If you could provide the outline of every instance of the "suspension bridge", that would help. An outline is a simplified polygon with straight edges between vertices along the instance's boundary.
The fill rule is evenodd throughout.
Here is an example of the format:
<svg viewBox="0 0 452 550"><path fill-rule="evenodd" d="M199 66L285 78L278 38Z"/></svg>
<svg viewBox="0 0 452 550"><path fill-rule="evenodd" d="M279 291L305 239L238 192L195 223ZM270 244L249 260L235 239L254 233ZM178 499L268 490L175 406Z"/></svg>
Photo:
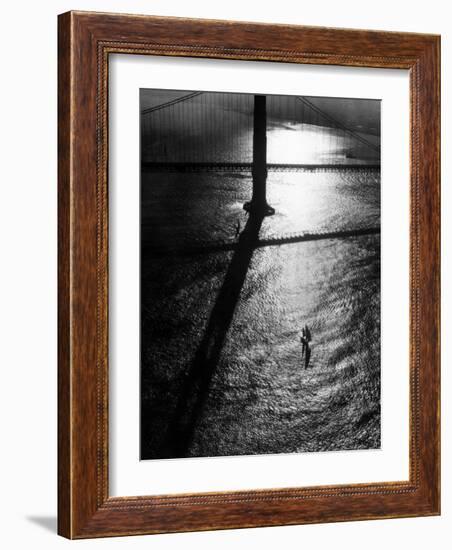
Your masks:
<svg viewBox="0 0 452 550"><path fill-rule="evenodd" d="M245 94L236 94L205 92L191 92L158 105L143 109L141 113L142 161L144 167L158 171L231 171L250 172L255 164L253 134L257 117L264 121L267 144L266 168L270 171L318 170L351 169L380 169L380 148L379 137L368 136L346 126L336 117L319 108L312 99L299 96L256 96ZM256 101L260 98L265 100L265 107L256 114Z"/></svg>
<svg viewBox="0 0 452 550"><path fill-rule="evenodd" d="M315 99L299 96L273 96L208 92L187 92L141 110L141 159L143 172L173 172L216 172L243 173L252 175L252 190L250 200L243 200L243 208L260 216L272 215L276 211L267 202L267 177L269 172L291 172L304 171L327 172L336 171L359 176L363 173L379 179L380 169L380 142L379 131L373 134L360 132L344 123L336 113L321 108ZM357 232L348 229L344 231L307 231L260 240L262 246L292 241L310 240L335 236L348 236ZM194 252L208 248L236 246L228 238L201 246L178 245L173 240L156 243L153 236L157 228L152 224L149 247L155 251L182 250ZM379 232L379 227L365 228L366 233Z"/></svg>

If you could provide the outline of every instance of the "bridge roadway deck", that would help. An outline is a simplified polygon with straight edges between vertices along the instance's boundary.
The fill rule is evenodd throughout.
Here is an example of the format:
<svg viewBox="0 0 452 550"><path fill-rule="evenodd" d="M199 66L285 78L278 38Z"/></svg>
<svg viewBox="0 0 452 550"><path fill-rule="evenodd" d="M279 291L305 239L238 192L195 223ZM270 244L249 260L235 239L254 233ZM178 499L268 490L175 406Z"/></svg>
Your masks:
<svg viewBox="0 0 452 550"><path fill-rule="evenodd" d="M142 163L142 168L147 171L162 172L223 172L221 171L230 172L252 172L252 163L216 162L145 162ZM306 171L335 171L340 170L363 171L380 171L380 164L287 164L269 163L266 170L275 172Z"/></svg>

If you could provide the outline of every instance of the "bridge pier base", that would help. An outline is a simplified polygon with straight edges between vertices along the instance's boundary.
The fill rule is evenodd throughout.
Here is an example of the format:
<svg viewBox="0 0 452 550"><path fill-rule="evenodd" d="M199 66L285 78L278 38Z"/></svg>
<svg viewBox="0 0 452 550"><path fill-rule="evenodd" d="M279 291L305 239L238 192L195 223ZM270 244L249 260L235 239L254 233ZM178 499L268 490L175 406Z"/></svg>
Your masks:
<svg viewBox="0 0 452 550"><path fill-rule="evenodd" d="M251 201L244 202L243 208L246 212L254 214L261 216L270 216L275 214L275 209L269 205L265 201L265 204L261 204Z"/></svg>

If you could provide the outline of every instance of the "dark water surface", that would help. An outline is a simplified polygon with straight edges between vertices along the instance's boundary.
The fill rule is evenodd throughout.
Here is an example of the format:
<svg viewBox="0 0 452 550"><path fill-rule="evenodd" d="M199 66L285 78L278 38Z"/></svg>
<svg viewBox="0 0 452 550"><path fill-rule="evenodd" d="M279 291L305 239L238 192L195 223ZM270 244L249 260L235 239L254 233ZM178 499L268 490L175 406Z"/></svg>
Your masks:
<svg viewBox="0 0 452 550"><path fill-rule="evenodd" d="M141 397L142 413L142 458L233 455L378 448L380 444L380 238L378 234L258 247L235 237L238 220L242 233L248 221L241 206L251 195L251 179L244 174L142 174L142 265L141 269L142 333ZM277 213L261 221L258 239L269 239L315 232L371 228L380 225L380 175L375 171L343 172L306 172L269 174L267 196ZM312 357L307 370L301 356L300 331L306 322L312 331ZM197 250L185 255L184 248L196 245ZM220 245L235 243L233 249Z"/></svg>

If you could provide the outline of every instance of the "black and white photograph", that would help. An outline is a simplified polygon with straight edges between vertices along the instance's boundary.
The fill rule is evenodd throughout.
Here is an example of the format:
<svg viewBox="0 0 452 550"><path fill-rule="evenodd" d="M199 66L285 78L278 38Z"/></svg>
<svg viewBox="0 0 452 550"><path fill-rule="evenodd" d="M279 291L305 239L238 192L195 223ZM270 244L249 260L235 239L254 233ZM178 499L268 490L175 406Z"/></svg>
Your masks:
<svg viewBox="0 0 452 550"><path fill-rule="evenodd" d="M379 449L381 445L380 266L380 172L381 101L377 98L351 98L261 95L204 91L140 89L141 174L140 218L140 456L141 460Z"/></svg>
<svg viewBox="0 0 452 550"><path fill-rule="evenodd" d="M452 188L446 175L452 176L452 110L448 99L452 81L452 20L448 2L411 3L346 1L294 2L92 0L31 2L17 1L3 4L3 85L0 89L2 143L1 258L1 360L4 376L0 401L2 424L2 548L62 550L80 542L80 550L168 550L290 550L299 546L321 550L376 550L400 544L412 550L448 550L452 536L452 421L450 368L452 357Z"/></svg>

